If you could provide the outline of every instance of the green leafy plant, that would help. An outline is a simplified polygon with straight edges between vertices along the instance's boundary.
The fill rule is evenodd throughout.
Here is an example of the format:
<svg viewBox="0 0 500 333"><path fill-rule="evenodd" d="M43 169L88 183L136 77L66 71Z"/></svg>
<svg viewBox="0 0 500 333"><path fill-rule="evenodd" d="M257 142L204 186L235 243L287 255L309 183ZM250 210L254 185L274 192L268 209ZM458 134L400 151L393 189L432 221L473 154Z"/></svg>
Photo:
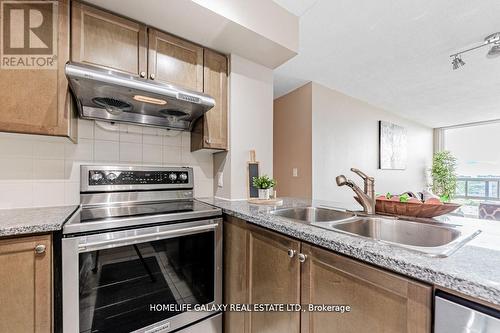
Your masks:
<svg viewBox="0 0 500 333"><path fill-rule="evenodd" d="M275 185L276 187L276 181L268 176L266 175L262 175L264 176L257 177L253 177L253 186L259 189L269 189L274 187Z"/></svg>
<svg viewBox="0 0 500 333"><path fill-rule="evenodd" d="M449 202L455 194L457 186L456 165L456 158L448 151L442 151L434 154L431 172L432 178L433 179L432 188L434 194L438 195L443 202Z"/></svg>
<svg viewBox="0 0 500 333"><path fill-rule="evenodd" d="M406 193L402 195L399 198L400 202L408 202L410 198L409 194Z"/></svg>

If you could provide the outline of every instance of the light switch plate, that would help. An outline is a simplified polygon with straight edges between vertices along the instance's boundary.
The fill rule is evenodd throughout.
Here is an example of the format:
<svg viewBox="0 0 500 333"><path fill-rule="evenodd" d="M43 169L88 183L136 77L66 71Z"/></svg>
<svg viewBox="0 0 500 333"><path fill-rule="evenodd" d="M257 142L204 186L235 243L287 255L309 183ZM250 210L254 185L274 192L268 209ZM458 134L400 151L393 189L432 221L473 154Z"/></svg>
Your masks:
<svg viewBox="0 0 500 333"><path fill-rule="evenodd" d="M298 168L293 168L292 171L292 176L294 177L298 177Z"/></svg>

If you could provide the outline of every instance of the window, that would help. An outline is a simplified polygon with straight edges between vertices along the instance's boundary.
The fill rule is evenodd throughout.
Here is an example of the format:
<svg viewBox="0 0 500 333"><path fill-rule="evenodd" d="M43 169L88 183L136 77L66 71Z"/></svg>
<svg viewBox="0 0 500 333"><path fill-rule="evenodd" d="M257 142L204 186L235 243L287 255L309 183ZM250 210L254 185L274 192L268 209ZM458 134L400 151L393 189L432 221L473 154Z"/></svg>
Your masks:
<svg viewBox="0 0 500 333"><path fill-rule="evenodd" d="M451 151L453 155L457 158L457 167L458 181L455 201L464 205L463 211L467 216L476 217L480 216L480 206L485 206L487 205L500 207L500 149L499 145L500 141L500 122L492 122L484 124L450 128L444 129L443 133L444 139L444 149Z"/></svg>

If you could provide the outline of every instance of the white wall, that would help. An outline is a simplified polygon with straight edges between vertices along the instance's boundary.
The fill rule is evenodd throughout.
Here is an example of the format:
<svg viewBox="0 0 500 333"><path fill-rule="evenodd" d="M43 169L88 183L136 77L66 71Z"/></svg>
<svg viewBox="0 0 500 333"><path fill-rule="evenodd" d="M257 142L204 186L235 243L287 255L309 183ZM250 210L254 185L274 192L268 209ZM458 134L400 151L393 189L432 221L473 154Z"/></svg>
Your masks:
<svg viewBox="0 0 500 333"><path fill-rule="evenodd" d="M312 123L313 129L313 153L313 199L325 200L349 203L353 202L353 191L346 187L338 187L335 182L335 177L340 174L344 174L362 186L362 180L350 171L350 167L355 167L375 177L376 182L375 186L378 193L400 193L408 190L420 191L427 185L426 170L431 167L433 146L433 130L372 106L366 103L317 84L313 83L312 103L313 107ZM378 120L385 120L406 127L408 135L408 158L406 170L378 170Z"/></svg>
<svg viewBox="0 0 500 333"><path fill-rule="evenodd" d="M247 198L247 165L250 150L256 150L257 158L260 163L260 173L272 176L273 165L273 70L236 55L231 55L230 60L229 91L229 153L219 153L215 160L214 170L223 172L224 180L224 186L219 188L215 182L215 195L222 198L238 200Z"/></svg>
<svg viewBox="0 0 500 333"><path fill-rule="evenodd" d="M78 119L79 143L75 144L64 138L20 134L0 133L0 208L53 206L79 203L79 164L112 164L192 166L194 170L196 196L211 196L213 192L213 166L211 152L190 152L190 132L183 132L171 137L166 130L153 128L127 125L112 125L108 123L99 123L105 125L105 130L93 121Z"/></svg>

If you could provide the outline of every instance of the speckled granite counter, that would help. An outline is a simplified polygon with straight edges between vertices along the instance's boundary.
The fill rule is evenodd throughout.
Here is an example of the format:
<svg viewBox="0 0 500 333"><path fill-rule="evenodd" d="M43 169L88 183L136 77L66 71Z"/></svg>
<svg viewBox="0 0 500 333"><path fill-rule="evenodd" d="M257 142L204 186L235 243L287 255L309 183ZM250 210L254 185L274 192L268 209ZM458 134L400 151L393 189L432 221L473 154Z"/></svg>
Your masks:
<svg viewBox="0 0 500 333"><path fill-rule="evenodd" d="M323 229L270 214L273 207L248 204L246 201L230 201L211 198L199 198L200 201L219 207L225 213L296 238L399 273L411 277L495 304L500 305L500 222L469 219L447 216L439 218L439 222L475 227L483 232L456 252L447 258L434 258L409 250L379 242ZM280 208L286 207L301 206L312 204L346 208L334 203L316 202L305 200L285 198L284 203Z"/></svg>
<svg viewBox="0 0 500 333"><path fill-rule="evenodd" d="M54 231L61 229L64 223L78 207L74 205L72 206L51 207L33 208L7 209L0 209L0 237L5 236L11 236Z"/></svg>

